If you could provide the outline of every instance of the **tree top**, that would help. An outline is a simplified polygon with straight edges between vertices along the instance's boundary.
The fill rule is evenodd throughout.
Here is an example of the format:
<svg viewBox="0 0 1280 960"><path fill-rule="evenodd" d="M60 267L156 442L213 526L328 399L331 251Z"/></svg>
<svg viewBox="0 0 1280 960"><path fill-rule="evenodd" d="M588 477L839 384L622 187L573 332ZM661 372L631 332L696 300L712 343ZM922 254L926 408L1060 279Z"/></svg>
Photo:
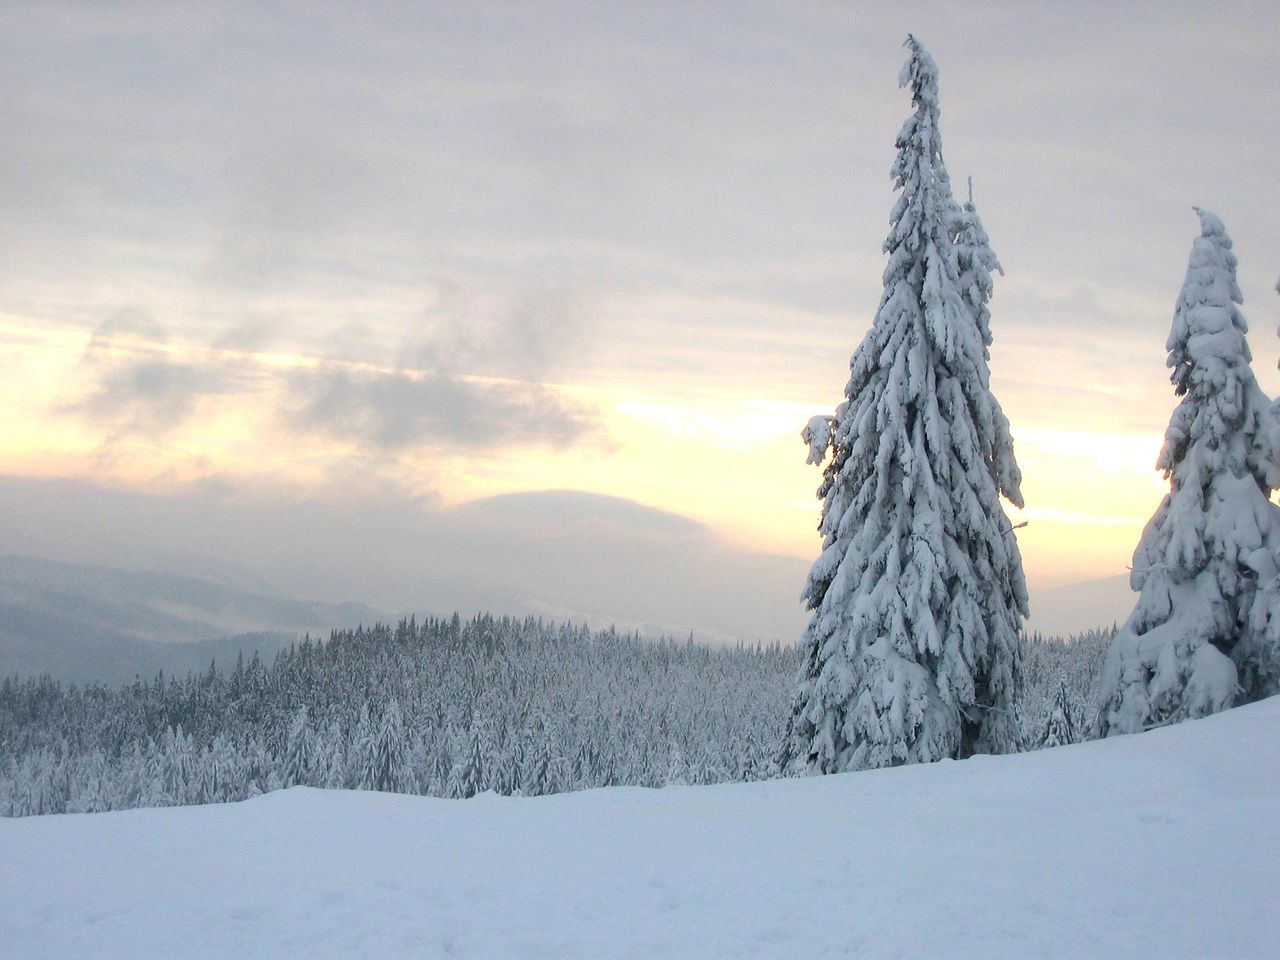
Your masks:
<svg viewBox="0 0 1280 960"><path fill-rule="evenodd" d="M938 68L933 58L913 34L909 34L904 45L911 50L911 56L902 68L899 78L900 87L911 86L913 102L936 111L938 107Z"/></svg>
<svg viewBox="0 0 1280 960"><path fill-rule="evenodd" d="M1193 206L1193 210L1199 218L1203 237L1226 236L1225 226L1221 219L1216 215L1198 206Z"/></svg>

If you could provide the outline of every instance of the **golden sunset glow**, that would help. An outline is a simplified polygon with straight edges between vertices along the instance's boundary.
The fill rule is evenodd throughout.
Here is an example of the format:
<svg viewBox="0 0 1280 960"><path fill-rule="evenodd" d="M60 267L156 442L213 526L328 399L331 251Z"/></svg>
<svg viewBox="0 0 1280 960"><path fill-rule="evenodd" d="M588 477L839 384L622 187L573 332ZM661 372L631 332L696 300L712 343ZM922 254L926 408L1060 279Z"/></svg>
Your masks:
<svg viewBox="0 0 1280 960"><path fill-rule="evenodd" d="M1 327L7 376L0 397L9 430L0 447L0 470L26 476L72 475L143 489L159 489L213 475L287 482L302 490L326 485L334 462L362 455L359 443L290 435L278 418L282 372L331 366L388 374L391 370L291 353L220 351L173 342L155 343L134 337L102 338L92 353L83 333L66 330L31 331L11 318ZM597 412L601 433L583 444L502 451L481 457L455 451L431 456L405 451L379 465L412 490L434 493L447 505L518 491L574 489L620 497L692 517L743 548L809 560L816 554L819 470L806 464L798 429L816 409L806 403L741 395L725 387L666 395L659 383L646 393L569 384L557 388ZM1013 522L1027 524L1017 532L1031 583L1049 585L1123 572L1142 526L1167 487L1153 467L1161 436L1016 425L1016 450L1024 476L1025 510L1008 509ZM96 364L158 356L178 365L231 364L249 387L242 392L202 397L188 424L154 436L87 424L72 412ZM1017 411L1017 394L1003 398L1007 408Z"/></svg>

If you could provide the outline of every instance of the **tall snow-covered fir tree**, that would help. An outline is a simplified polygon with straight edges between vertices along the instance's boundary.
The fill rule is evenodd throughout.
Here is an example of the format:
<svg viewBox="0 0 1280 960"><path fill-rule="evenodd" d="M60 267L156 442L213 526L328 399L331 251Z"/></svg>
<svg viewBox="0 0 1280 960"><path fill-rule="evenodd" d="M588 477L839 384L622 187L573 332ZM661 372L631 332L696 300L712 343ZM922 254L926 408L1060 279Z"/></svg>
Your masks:
<svg viewBox="0 0 1280 960"><path fill-rule="evenodd" d="M1018 749L1021 734L1011 705L1020 679L1022 619L1028 611L1019 549L999 497L1023 505L1008 423L988 385L990 272L998 266L975 211L956 204L944 164L938 128L938 81L936 63L914 37L907 38L910 55L899 82L911 88L914 109L897 138L898 155L890 173L900 194L892 213L882 299L869 333L854 354L844 400L832 417L815 417L804 431L812 462L827 461L821 486L823 551L812 568L803 597L813 615L800 644L803 663L791 724L791 756L811 772L835 772Z"/></svg>
<svg viewBox="0 0 1280 960"><path fill-rule="evenodd" d="M1126 733L1212 713L1277 691L1277 574L1280 570L1280 509L1268 497L1280 482L1280 437L1271 404L1257 384L1252 371L1232 244L1219 217L1196 207L1202 232L1195 240L1166 348L1175 393L1182 398L1171 418L1157 465L1170 480L1170 490L1148 523L1134 555L1130 585L1140 593L1134 612L1112 642L1099 686L1099 733Z"/></svg>

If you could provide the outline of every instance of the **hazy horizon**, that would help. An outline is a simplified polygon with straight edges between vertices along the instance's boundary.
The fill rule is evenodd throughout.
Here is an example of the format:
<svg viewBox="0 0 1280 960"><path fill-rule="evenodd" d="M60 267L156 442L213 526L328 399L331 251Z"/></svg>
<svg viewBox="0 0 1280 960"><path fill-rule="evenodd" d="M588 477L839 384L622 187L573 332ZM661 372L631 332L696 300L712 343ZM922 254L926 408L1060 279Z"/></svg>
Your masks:
<svg viewBox="0 0 1280 960"><path fill-rule="evenodd" d="M1123 575L1141 529L1167 487L1152 465L1174 402L1163 349L1201 205L1222 216L1235 242L1257 378L1269 395L1279 391L1280 200L1272 185L1280 143L1280 80L1273 50L1280 10L1260 3L1158 8L914 5L895 8L750 4L737 8L605 4L256 7L175 3L163 6L8 5L0 14L0 118L10 143L0 167L0 405L8 428L0 447L0 552L210 576L301 597L399 607L418 595L459 610L521 606L789 640L805 620L797 595L817 549L817 471L806 465L800 427L841 400L850 360L879 303L894 137L911 104L897 83L906 32L918 34L940 65L943 149L956 188L973 176L978 207L1004 269L993 302L992 388L1012 421L1028 509L1014 512L1033 599L1063 585Z"/></svg>

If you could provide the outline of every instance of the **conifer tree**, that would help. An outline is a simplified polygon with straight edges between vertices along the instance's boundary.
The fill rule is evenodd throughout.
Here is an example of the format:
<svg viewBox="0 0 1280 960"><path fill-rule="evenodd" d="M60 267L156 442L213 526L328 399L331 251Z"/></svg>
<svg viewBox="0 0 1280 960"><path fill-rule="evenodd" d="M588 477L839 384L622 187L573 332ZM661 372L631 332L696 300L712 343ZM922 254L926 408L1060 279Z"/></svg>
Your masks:
<svg viewBox="0 0 1280 960"><path fill-rule="evenodd" d="M336 721L330 723L325 741L320 746L323 778L320 785L326 788L339 789L345 785L346 755L346 741L340 726Z"/></svg>
<svg viewBox="0 0 1280 960"><path fill-rule="evenodd" d="M316 775L315 771L319 763L318 750L314 735L309 724L307 707L303 705L297 710L288 732L282 774L283 783L287 787L298 785L315 785Z"/></svg>
<svg viewBox="0 0 1280 960"><path fill-rule="evenodd" d="M214 738L208 748L206 761L201 770L201 791L202 803L223 802L228 798L235 779L235 755L232 747L225 734L219 733Z"/></svg>
<svg viewBox="0 0 1280 960"><path fill-rule="evenodd" d="M1184 285L1178 298L1167 348L1175 394L1182 398L1172 416L1156 466L1170 480L1170 490L1146 526L1134 555L1130 582L1139 597L1133 613L1112 642L1099 686L1099 733L1127 733L1208 714L1276 692L1277 574L1280 570L1280 509L1268 498L1280 482L1280 438L1272 406L1254 379L1232 244L1219 217L1196 207L1202 229L1193 244Z"/></svg>
<svg viewBox="0 0 1280 960"><path fill-rule="evenodd" d="M803 597L813 614L800 645L803 664L791 725L790 756L812 772L832 772L1018 749L1021 734L1011 707L1020 675L1021 621L1028 611L1020 555L999 497L1023 505L1007 422L990 390L988 369L990 270L997 265L974 211L964 211L955 203L940 149L937 66L915 37L907 38L911 54L899 81L910 88L915 109L898 136L892 176L900 195L892 213L882 299L870 332L854 354L844 400L832 417L812 419L804 432L814 463L830 455L821 485L823 550L811 571Z"/></svg>
<svg viewBox="0 0 1280 960"><path fill-rule="evenodd" d="M392 698L385 705L377 732L367 746L365 775L362 786L368 789L391 792L411 792L413 788L412 778L408 768L409 745L401 711L397 700Z"/></svg>
<svg viewBox="0 0 1280 960"><path fill-rule="evenodd" d="M1052 709L1040 739L1041 748L1050 748L1074 743L1078 741L1078 736L1069 695L1066 686L1065 680L1060 680Z"/></svg>
<svg viewBox="0 0 1280 960"><path fill-rule="evenodd" d="M484 748L484 739L478 724L468 730L465 750L460 760L452 769L446 787L446 796L453 798L470 798L485 790L486 764L486 754Z"/></svg>
<svg viewBox="0 0 1280 960"><path fill-rule="evenodd" d="M536 796L544 792L548 768L551 761L548 741L543 737L535 741L525 753L520 771L519 788L523 796Z"/></svg>

